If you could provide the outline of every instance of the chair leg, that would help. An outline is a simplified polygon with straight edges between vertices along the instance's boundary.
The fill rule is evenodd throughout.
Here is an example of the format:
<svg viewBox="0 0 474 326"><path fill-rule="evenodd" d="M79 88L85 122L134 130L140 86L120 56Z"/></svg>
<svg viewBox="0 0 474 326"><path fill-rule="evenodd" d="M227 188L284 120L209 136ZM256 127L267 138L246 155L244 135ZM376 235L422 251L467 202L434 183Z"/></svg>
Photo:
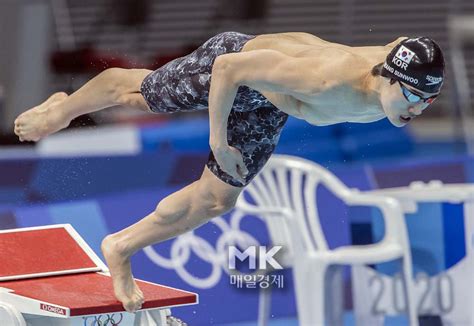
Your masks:
<svg viewBox="0 0 474 326"><path fill-rule="evenodd" d="M411 259L410 259L405 255L402 260L403 267L402 265L403 272L404 282L403 281L404 286L406 301L406 307L411 326L418 326L419 324L418 320L417 309L415 300L414 285L412 271L413 272Z"/></svg>
<svg viewBox="0 0 474 326"><path fill-rule="evenodd" d="M343 326L344 322L344 281L343 274L344 270L342 265L330 265L327 270L325 280L325 304L325 319L327 324L333 326Z"/></svg>
<svg viewBox="0 0 474 326"><path fill-rule="evenodd" d="M327 262L312 258L302 259L294 264L294 277L296 293L296 297L299 325L302 326L323 326L325 321L325 278L327 267Z"/></svg>
<svg viewBox="0 0 474 326"><path fill-rule="evenodd" d="M264 326L268 325L269 316L271 311L271 286L267 287L269 288L264 289L260 289L259 294L259 299L258 320L258 326Z"/></svg>
<svg viewBox="0 0 474 326"><path fill-rule="evenodd" d="M370 304L367 303L373 302L374 298L372 294L368 291L367 286L372 274L370 268L364 265L360 265L352 265L351 277L353 300L353 304L355 323L356 326L363 326L367 325L376 326L383 326L385 317L382 315L374 315L371 310Z"/></svg>

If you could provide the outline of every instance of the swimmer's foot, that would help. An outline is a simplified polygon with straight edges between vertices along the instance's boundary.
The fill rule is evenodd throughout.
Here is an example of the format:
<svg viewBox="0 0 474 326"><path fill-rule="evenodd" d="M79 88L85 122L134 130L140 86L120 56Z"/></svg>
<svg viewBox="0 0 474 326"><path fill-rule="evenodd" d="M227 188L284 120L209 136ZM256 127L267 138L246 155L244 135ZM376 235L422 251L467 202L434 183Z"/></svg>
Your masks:
<svg viewBox="0 0 474 326"><path fill-rule="evenodd" d="M121 302L126 311L131 312L135 312L141 308L144 301L144 297L142 292L137 285L133 277L131 270L131 266L129 257L123 253L119 247L118 242L112 235L108 235L102 242L101 248L110 271L112 278L115 296Z"/></svg>
<svg viewBox="0 0 474 326"><path fill-rule="evenodd" d="M59 103L69 96L63 92L58 92L49 97L45 102L19 115L15 121L15 126L14 130L16 135L18 135L20 141L37 141L68 126L71 120L66 114L59 109L57 104Z"/></svg>

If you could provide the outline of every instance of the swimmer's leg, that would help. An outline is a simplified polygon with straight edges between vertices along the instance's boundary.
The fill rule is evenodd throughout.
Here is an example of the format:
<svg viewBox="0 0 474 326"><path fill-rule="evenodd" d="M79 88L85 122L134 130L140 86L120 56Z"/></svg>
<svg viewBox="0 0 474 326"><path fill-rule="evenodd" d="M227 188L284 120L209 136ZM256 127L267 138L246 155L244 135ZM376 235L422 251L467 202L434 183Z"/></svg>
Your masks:
<svg viewBox="0 0 474 326"><path fill-rule="evenodd" d="M36 141L48 135L58 131L68 126L71 120L81 115L97 111L109 107L118 105L135 107L144 110L148 110L148 106L140 93L140 87L143 80L151 71L144 69L131 69L111 68L104 71L89 81L78 90L69 96L65 93L56 93L43 103L21 114L15 121L15 132L21 140Z"/></svg>
<svg viewBox="0 0 474 326"><path fill-rule="evenodd" d="M235 187L223 182L212 173L206 166L200 179L163 199L153 212L138 222L119 232L106 237L102 243L102 251L111 272L115 294L118 300L122 302L127 311L134 311L140 308L143 301L143 295L133 280L130 263L130 257L139 250L152 244L160 242L176 236L193 229L206 222L213 217L223 214L233 208L238 196L243 188Z"/></svg>

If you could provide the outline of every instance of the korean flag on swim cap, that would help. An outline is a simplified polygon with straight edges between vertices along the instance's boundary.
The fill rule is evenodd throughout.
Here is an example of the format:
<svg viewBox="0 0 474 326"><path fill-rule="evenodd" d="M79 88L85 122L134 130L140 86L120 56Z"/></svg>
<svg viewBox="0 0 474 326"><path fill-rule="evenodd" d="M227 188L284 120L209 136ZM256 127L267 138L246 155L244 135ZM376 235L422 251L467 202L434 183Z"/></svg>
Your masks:
<svg viewBox="0 0 474 326"><path fill-rule="evenodd" d="M409 64L413 58L415 54L415 53L410 50L404 46L402 44L399 49L395 55L395 57L401 60L407 64Z"/></svg>
<svg viewBox="0 0 474 326"><path fill-rule="evenodd" d="M417 37L415 38L409 38L404 40L394 47L387 57L382 70L382 76L400 81L421 91L429 93L438 93L442 86L444 79L444 67L445 69L444 57L441 48L431 39L427 37Z"/></svg>

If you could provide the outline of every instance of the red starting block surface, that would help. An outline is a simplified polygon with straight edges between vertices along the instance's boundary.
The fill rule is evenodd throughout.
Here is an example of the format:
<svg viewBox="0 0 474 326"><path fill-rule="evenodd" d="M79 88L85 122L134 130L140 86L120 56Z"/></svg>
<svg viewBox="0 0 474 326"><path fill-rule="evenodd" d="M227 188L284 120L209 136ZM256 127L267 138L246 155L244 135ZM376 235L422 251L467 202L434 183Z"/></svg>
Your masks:
<svg viewBox="0 0 474 326"><path fill-rule="evenodd" d="M91 257L91 252L87 252L89 248L84 246L82 239L77 238L74 229L67 227L56 227L44 229L30 228L0 231L0 268L0 281L12 279L39 277L47 275L67 274L72 273L92 271L101 271L103 267L101 267L97 257Z"/></svg>
<svg viewBox="0 0 474 326"><path fill-rule="evenodd" d="M13 305L22 313L55 317L68 317L100 314L125 311L122 305L114 296L112 281L106 266L72 227L67 224L43 227L8 230L0 231L0 297L0 301L6 302ZM159 309L183 305L195 304L199 301L197 294L139 280L135 280L145 295L145 301L141 310L154 309Z"/></svg>
<svg viewBox="0 0 474 326"><path fill-rule="evenodd" d="M86 274L79 274L48 277L40 279L30 279L15 281L9 281L0 283L2 287L13 290L16 295L50 303L50 305L68 307L70 312L69 316L75 316L116 312L124 311L122 304L115 299L111 279L109 276L96 273L88 273ZM146 300L141 309L148 309L160 307L168 307L180 305L196 303L196 294L137 280L137 284L143 292ZM62 313L58 311L59 314L65 315L66 311Z"/></svg>

